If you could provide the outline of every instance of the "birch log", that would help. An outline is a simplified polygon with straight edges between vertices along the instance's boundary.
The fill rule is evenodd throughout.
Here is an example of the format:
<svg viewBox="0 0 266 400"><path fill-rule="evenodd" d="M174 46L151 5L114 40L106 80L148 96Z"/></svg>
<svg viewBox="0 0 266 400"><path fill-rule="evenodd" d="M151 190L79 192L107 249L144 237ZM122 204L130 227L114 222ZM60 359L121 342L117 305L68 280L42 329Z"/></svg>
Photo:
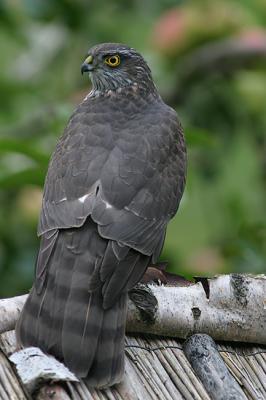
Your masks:
<svg viewBox="0 0 266 400"><path fill-rule="evenodd" d="M45 354L38 348L34 347L30 347L14 353L9 357L12 362L15 366L18 374L24 386L28 392L33 393L38 385L40 386L41 382L45 382L50 381L54 382L61 381L70 381L77 382L79 381L73 373L68 370L68 368L53 357Z"/></svg>
<svg viewBox="0 0 266 400"><path fill-rule="evenodd" d="M127 332L141 332L184 339L195 333L206 333L216 340L249 342L253 343L266 344L266 275L258 275L232 274L218 276L210 279L187 286L173 286L138 285L130 293L130 299L127 320ZM0 333L14 328L19 312L27 296L20 297L0 300Z"/></svg>
<svg viewBox="0 0 266 400"><path fill-rule="evenodd" d="M27 295L24 295L15 297L11 298L5 299L0 299L0 334L7 331L13 330L18 319L23 306L27 298Z"/></svg>
<svg viewBox="0 0 266 400"><path fill-rule="evenodd" d="M231 274L218 276L207 280L204 285L200 282L187 287L166 287L150 286L146 289L141 287L139 291L143 291L144 302L146 297L144 292L149 290L148 298L155 297L158 303L154 308L154 314L152 315L152 305L148 306L148 318L145 318L145 310L141 309L143 303L139 292L134 303L130 302L127 323L127 331L149 333L164 336L171 336L185 339L195 333L206 333L216 340L249 342L253 343L266 344L266 275ZM138 312L138 303L140 308Z"/></svg>
<svg viewBox="0 0 266 400"><path fill-rule="evenodd" d="M217 400L248 400L238 383L230 373L218 351L216 344L211 337L205 334L194 334L184 343L183 347L185 354L199 379L200 379L211 398Z"/></svg>

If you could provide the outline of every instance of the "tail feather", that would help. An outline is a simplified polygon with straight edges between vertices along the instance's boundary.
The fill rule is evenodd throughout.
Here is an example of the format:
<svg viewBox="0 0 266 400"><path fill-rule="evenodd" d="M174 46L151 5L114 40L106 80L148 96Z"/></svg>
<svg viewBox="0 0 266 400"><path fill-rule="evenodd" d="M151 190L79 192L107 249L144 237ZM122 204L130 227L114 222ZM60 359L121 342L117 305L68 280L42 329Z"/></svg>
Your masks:
<svg viewBox="0 0 266 400"><path fill-rule="evenodd" d="M62 332L62 346L65 364L79 377L85 377L89 372L95 356L99 336L101 331L103 318L103 310L99 301L100 296L98 292L91 294L87 293L88 297L88 301L85 303L86 307L82 304L80 304L82 313L79 310L79 302L74 300L75 304L73 302L73 298L68 300L72 301L65 313L64 322Z"/></svg>
<svg viewBox="0 0 266 400"><path fill-rule="evenodd" d="M52 309L50 309L51 317L50 322L50 326L47 326L47 330L49 331L49 335L47 332L47 345L47 351L55 355L58 359L63 360L63 355L61 335L57 334L63 330L65 306L66 308L65 300L69 296L70 287L69 283L75 266L75 260L67 260L65 257L64 261L68 268L61 268L57 265L55 276L55 282L56 282L53 293L49 293L49 296L52 302ZM41 322L40 325L41 328Z"/></svg>
<svg viewBox="0 0 266 400"><path fill-rule="evenodd" d="M139 256L132 256L131 259L126 260L122 260L117 266L114 272L109 279L110 280L105 281L102 288L102 292L104 300L103 306L106 309L112 306L116 302L120 295L121 291L125 288L134 268L138 261Z"/></svg>
<svg viewBox="0 0 266 400"><path fill-rule="evenodd" d="M73 259L68 269L60 268L60 263L63 257L65 248L64 247L64 243L58 239L58 243L54 250L53 261L49 267L47 279L45 287L43 291L40 295L38 300L38 295L36 292L34 298L32 298L32 303L34 302L39 303L39 309L36 324L38 328L38 339L39 347L44 350L50 353L52 346L56 347L56 352L52 353L61 359L62 353L58 339L53 339L55 335L59 332L62 321L62 310L60 313L60 308L62 308L62 304L59 300L58 291L60 291L60 283L67 281L67 279L69 272L73 267ZM60 294L60 297L64 298L64 294Z"/></svg>
<svg viewBox="0 0 266 400"><path fill-rule="evenodd" d="M118 383L122 380L124 372L125 362L125 337L124 339L125 333L126 324L127 306L127 292L124 296L122 295L119 302L119 312L116 333L114 339L115 346L114 347L114 356L112 364L112 370L111 377L108 383Z"/></svg>
<svg viewBox="0 0 266 400"><path fill-rule="evenodd" d="M86 223L80 228L60 230L55 243L53 251L49 251L46 275L42 274L42 288L41 293L33 287L20 317L16 330L18 340L24 347L31 346L36 346L60 359L79 377L84 378L89 386L98 387L110 386L122 380L124 369L124 340L127 305L127 291L136 280L144 273L150 258L130 249L119 249L119 259L114 252L113 242L103 238L99 235L97 225L89 218ZM40 288L37 278L37 288Z"/></svg>
<svg viewBox="0 0 266 400"><path fill-rule="evenodd" d="M149 262L149 258L138 253L134 252L131 256L126 258L126 260L122 260L117 266L114 272L111 276L109 280L104 283L102 288L103 298L103 307L106 309L113 306L119 297L120 293L126 288L128 290L132 288L141 278L145 271L147 267Z"/></svg>
<svg viewBox="0 0 266 400"><path fill-rule="evenodd" d="M34 296L34 288L32 288L30 292L19 319L18 320L15 329L18 347L38 346L38 334L36 321L37 319L39 306L37 302L33 302L31 301Z"/></svg>
<svg viewBox="0 0 266 400"><path fill-rule="evenodd" d="M93 364L89 374L88 375L85 380L88 386L103 388L112 385L121 381L124 371L124 345L125 325L127 306L127 294L123 293L113 307L104 311L104 315L101 332L98 340L98 344Z"/></svg>

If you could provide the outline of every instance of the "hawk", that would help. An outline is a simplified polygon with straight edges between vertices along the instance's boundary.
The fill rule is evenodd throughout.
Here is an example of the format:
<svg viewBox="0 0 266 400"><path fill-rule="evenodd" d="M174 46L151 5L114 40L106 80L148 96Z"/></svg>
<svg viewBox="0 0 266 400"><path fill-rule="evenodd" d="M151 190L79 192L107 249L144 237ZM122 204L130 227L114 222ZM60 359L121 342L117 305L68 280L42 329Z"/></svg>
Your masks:
<svg viewBox="0 0 266 400"><path fill-rule="evenodd" d="M182 128L175 111L163 102L154 84L149 67L141 55L132 48L122 44L107 43L92 47L80 70L88 72L92 83L92 90L74 112L51 158L45 183L38 233L41 238L39 251L36 263L35 281L16 327L17 340L21 347L36 346L60 360L80 378L84 378L89 386L103 388L122 381L124 369L124 341L127 305L127 293L142 277L149 264L156 262L162 250L168 222L176 213L184 190L186 170L186 152Z"/></svg>

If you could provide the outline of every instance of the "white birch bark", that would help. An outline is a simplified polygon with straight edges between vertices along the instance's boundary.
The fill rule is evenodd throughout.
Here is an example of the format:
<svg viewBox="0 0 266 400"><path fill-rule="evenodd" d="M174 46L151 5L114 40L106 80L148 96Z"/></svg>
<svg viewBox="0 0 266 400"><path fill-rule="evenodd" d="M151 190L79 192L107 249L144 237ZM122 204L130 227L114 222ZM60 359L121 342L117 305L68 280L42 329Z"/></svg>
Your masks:
<svg viewBox="0 0 266 400"><path fill-rule="evenodd" d="M266 275L259 275L230 274L218 276L208 280L209 298L207 298L205 290L200 282L187 286L170 286L141 285L132 291L130 296L135 302L129 301L127 321L127 332L137 332L150 333L163 336L170 336L184 339L195 333L206 333L216 340L249 342L253 343L266 344ZM0 333L14 328L18 315L27 297L26 295L13 298L0 300Z"/></svg>
<svg viewBox="0 0 266 400"><path fill-rule="evenodd" d="M11 298L4 299L0 299L0 334L7 331L13 330L21 312L23 306L26 300L28 295L21 295L23 296L18 296Z"/></svg>
<svg viewBox="0 0 266 400"><path fill-rule="evenodd" d="M15 364L17 372L23 384L26 388L28 392L32 393L36 388L39 385L43 382L51 381L55 382L60 381L70 381L77 382L79 381L72 372L70 372L68 368L51 356L46 355L38 348L34 347L30 347L16 352L10 356L10 360Z"/></svg>
<svg viewBox="0 0 266 400"><path fill-rule="evenodd" d="M148 286L157 300L158 304L153 317L153 321L148 324L145 319L131 302L129 306L127 325L127 332L139 332L150 333L163 336L169 336L181 338L186 338L195 333L206 333L216 340L249 342L253 343L266 344L266 275L257 276L234 274L230 275L222 275L208 280L209 290L209 298L207 298L201 282L187 287ZM146 302L144 294L142 302ZM138 299L141 305L142 300Z"/></svg>

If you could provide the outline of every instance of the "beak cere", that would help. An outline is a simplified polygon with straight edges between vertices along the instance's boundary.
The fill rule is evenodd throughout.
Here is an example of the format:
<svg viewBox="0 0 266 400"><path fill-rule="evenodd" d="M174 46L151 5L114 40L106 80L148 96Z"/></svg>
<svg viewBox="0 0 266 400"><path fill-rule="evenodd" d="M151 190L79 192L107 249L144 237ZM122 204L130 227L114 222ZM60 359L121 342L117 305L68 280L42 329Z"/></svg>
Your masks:
<svg viewBox="0 0 266 400"><path fill-rule="evenodd" d="M83 74L85 72L89 72L93 70L94 69L93 64L93 58L90 54L85 60L83 64L81 66L81 73Z"/></svg>

